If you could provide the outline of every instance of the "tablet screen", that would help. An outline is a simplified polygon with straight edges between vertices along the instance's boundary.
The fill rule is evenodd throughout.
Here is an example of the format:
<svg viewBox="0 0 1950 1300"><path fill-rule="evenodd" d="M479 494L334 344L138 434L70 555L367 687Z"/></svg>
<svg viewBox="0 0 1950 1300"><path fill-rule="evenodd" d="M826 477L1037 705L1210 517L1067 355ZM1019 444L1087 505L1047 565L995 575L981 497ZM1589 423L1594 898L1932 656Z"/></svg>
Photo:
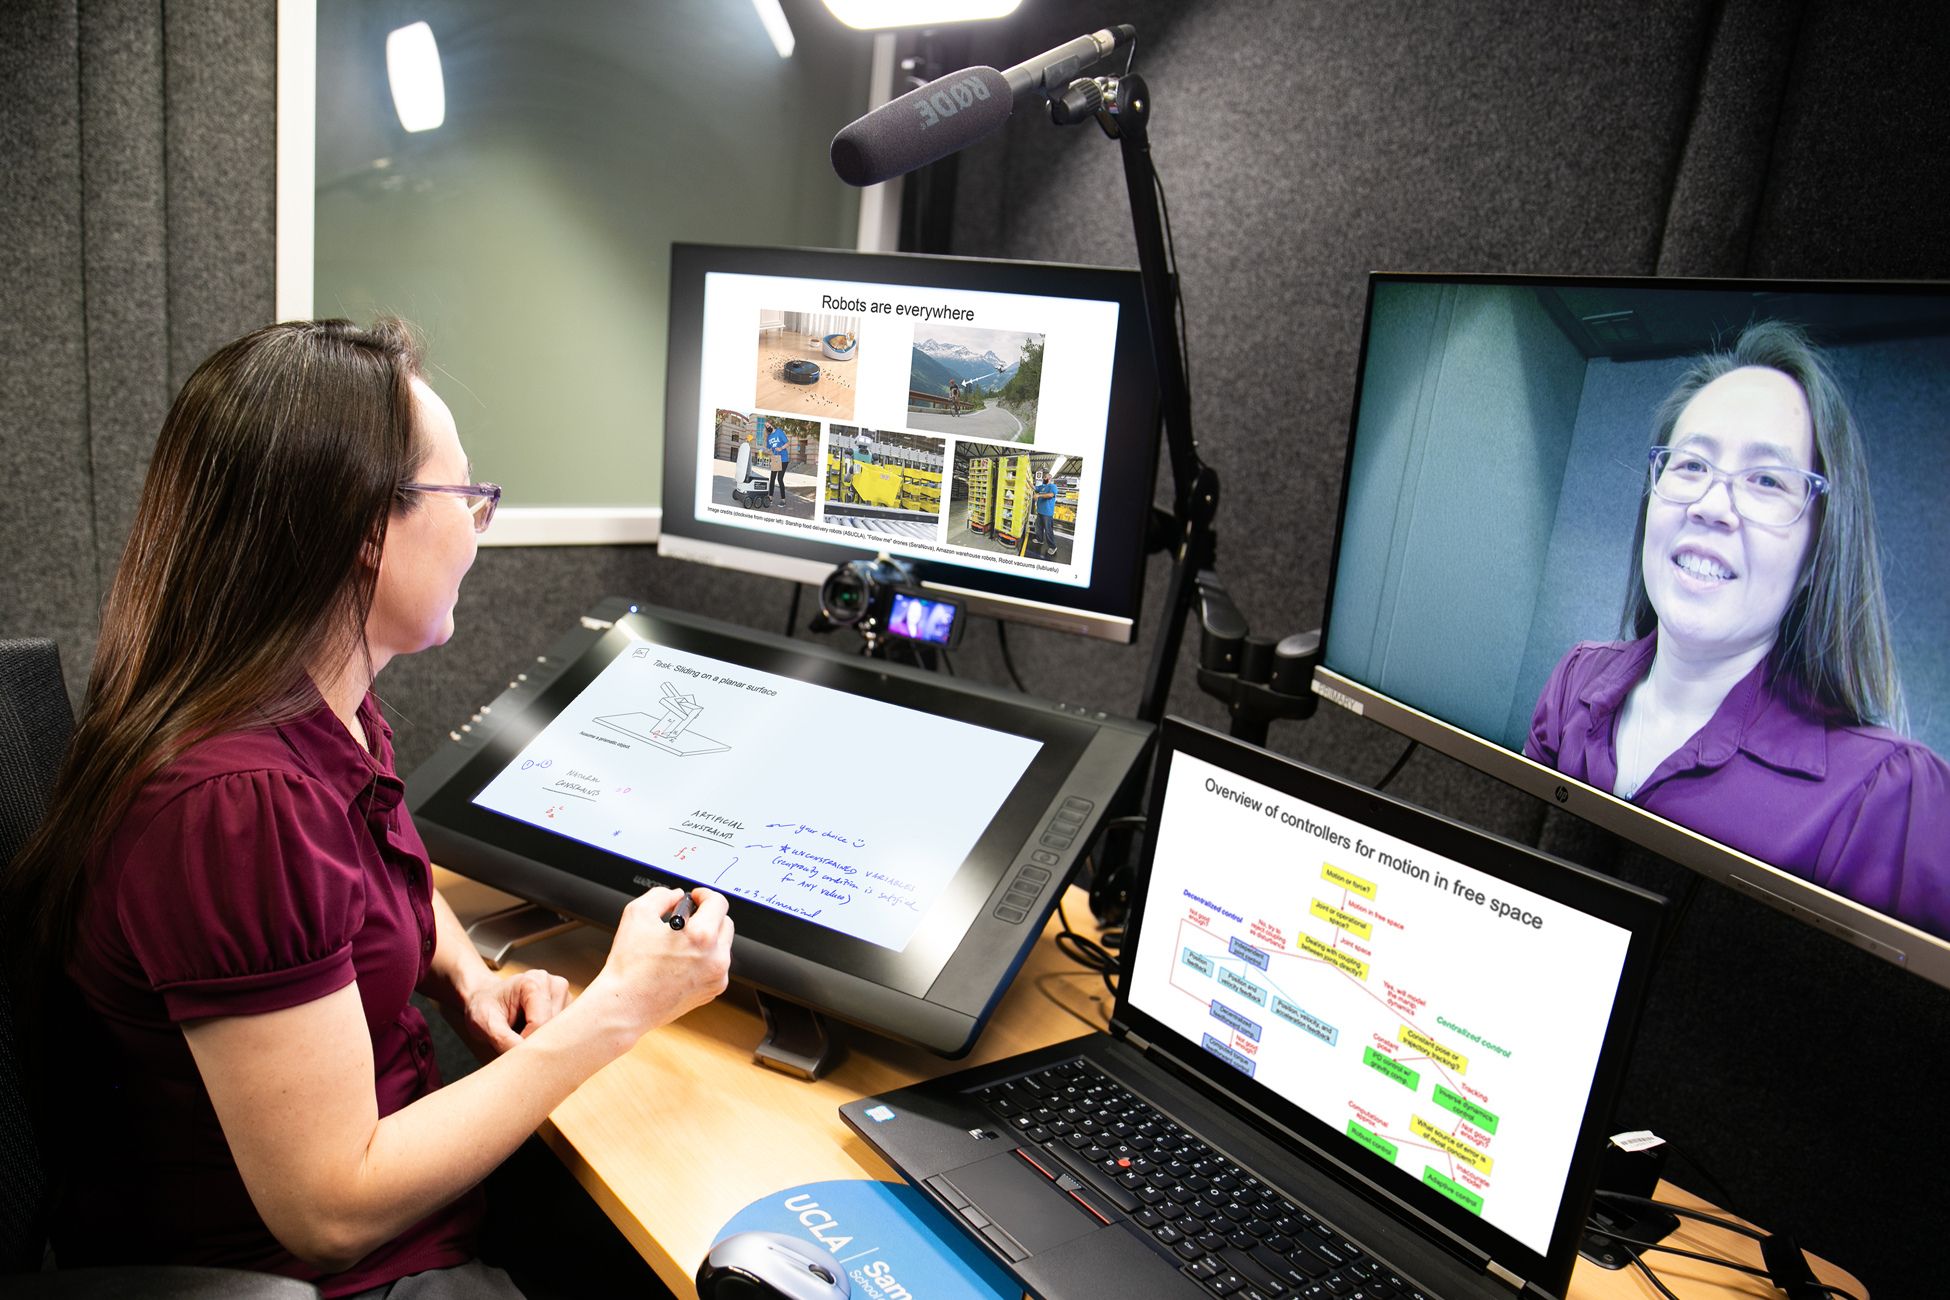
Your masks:
<svg viewBox="0 0 1950 1300"><path fill-rule="evenodd" d="M661 644L643 642L613 658L472 800L481 807L894 951L902 951L1038 753L1042 742Z"/></svg>

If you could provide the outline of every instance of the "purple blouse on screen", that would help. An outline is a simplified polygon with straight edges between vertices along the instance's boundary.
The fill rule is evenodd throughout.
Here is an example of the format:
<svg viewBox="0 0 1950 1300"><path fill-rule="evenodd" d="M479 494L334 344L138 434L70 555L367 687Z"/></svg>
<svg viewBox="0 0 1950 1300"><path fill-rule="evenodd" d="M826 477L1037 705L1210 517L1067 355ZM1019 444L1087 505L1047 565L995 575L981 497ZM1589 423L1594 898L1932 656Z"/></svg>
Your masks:
<svg viewBox="0 0 1950 1300"><path fill-rule="evenodd" d="M1733 688L1709 722L1656 768L1633 795L1631 803L1938 936L1950 937L1950 765L1925 746L1882 728L1826 725L1773 686L1766 660ZM1538 699L1524 753L1608 793L1616 782L1615 723L1627 695L1649 670L1657 633L1632 643L1578 643L1558 664Z"/></svg>

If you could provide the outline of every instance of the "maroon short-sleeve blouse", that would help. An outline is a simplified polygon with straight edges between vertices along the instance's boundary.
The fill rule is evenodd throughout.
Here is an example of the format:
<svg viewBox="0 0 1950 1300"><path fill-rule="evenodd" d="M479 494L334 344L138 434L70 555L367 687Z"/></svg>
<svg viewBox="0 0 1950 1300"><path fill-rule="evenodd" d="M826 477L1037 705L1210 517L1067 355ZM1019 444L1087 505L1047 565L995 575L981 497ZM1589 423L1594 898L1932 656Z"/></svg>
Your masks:
<svg viewBox="0 0 1950 1300"><path fill-rule="evenodd" d="M66 1142L53 1236L63 1263L168 1262L248 1268L314 1280L331 1297L471 1258L481 1207L478 1190L440 1209L345 1272L324 1277L285 1250L267 1229L248 1196L180 1027L191 1020L266 1012L304 1004L356 982L372 1041L378 1114L388 1116L440 1086L427 1025L407 997L427 975L435 935L426 850L402 804L403 784L394 773L390 731L370 694L358 712L373 752L363 750L324 704L291 723L222 735L198 744L143 787L87 875L70 974L80 1001L57 1061Z"/></svg>

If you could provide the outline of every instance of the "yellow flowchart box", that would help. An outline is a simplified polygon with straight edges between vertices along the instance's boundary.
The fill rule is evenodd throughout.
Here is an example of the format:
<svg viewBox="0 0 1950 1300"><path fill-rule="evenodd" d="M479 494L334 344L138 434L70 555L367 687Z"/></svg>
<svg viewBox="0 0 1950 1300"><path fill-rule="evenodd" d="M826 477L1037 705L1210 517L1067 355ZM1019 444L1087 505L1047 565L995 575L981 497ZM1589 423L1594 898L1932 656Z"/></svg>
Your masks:
<svg viewBox="0 0 1950 1300"><path fill-rule="evenodd" d="M1343 971L1363 981L1367 981L1369 965L1351 955L1333 947L1310 934L1301 937L1301 948L1307 954L1328 962Z"/></svg>
<svg viewBox="0 0 1950 1300"><path fill-rule="evenodd" d="M1467 1073L1468 1059L1453 1049L1437 1042L1423 1033L1404 1024L1397 1033L1397 1040L1439 1063L1450 1067L1460 1073Z"/></svg>
<svg viewBox="0 0 1950 1300"><path fill-rule="evenodd" d="M1411 1129L1414 1134L1433 1144L1446 1153L1469 1165L1485 1175L1489 1174L1493 1166L1492 1159L1473 1146L1458 1139L1419 1116L1414 1116L1411 1122Z"/></svg>

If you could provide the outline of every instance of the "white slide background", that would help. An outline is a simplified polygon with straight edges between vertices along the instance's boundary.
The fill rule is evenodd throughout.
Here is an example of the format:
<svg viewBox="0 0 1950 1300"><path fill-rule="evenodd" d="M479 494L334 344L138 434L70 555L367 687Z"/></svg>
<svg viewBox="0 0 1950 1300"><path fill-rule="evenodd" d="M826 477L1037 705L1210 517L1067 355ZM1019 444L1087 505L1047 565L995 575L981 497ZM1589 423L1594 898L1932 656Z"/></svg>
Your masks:
<svg viewBox="0 0 1950 1300"><path fill-rule="evenodd" d="M909 286L711 272L706 279L699 397L695 494L697 518L705 518L710 499L716 409L752 411L761 312L831 313L821 298L888 305L888 311L857 313L860 323L853 426L896 432L907 428L907 396L915 331L932 327L926 318L891 314L892 308L945 306L974 313L952 323L960 327L1043 334L1045 347L1035 446L1020 446L1022 452L1054 452L1083 458L1075 537L1093 539L1098 515L1119 309L1116 302ZM1094 547L1079 543L1072 564L1032 566L1038 579L1081 588L1089 586ZM929 548L912 552L977 568L1014 571L1023 567L1006 558ZM709 516L713 522L760 531L777 531L778 521L721 511ZM889 539L889 550L903 554L898 540Z"/></svg>
<svg viewBox="0 0 1950 1300"><path fill-rule="evenodd" d="M645 642L626 649L473 800L483 807L888 948L902 950L1041 747L1039 742ZM681 731L671 735L673 717L688 713ZM687 701L672 712L672 695Z"/></svg>

